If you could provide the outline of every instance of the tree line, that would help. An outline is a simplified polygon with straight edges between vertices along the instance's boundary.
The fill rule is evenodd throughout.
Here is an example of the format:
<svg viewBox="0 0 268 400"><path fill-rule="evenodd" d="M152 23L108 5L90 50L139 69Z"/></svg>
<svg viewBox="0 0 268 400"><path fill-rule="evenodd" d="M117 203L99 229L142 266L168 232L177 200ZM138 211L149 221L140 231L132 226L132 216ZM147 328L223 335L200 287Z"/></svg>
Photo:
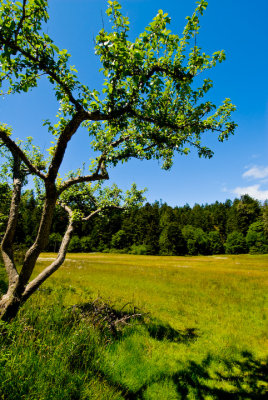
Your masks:
<svg viewBox="0 0 268 400"><path fill-rule="evenodd" d="M77 222L76 233L72 238L69 245L69 252L112 252L138 254L165 255L193 255L257 253L268 253L268 201L263 204L247 195L243 195L240 199L230 200L203 205L195 204L192 208L187 204L181 207L172 207L165 203L160 202L148 203L139 207L133 207L129 210L115 209L111 208L86 222L82 223ZM20 209L20 216L15 241L18 246L26 246L31 243L36 235L41 215L41 209L33 190L27 190L23 193ZM56 207L47 251L58 251L61 242L68 223L68 217L61 207ZM8 203L11 196L11 190L7 185L1 184L0 227L3 234L8 216ZM91 204L84 205L84 212L90 212Z"/></svg>

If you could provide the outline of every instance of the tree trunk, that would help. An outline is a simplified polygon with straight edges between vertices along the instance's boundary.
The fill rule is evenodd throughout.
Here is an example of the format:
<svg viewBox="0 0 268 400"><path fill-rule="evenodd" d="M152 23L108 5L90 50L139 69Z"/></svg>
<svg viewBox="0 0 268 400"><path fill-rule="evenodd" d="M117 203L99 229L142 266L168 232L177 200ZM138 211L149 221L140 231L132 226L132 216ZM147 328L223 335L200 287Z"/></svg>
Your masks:
<svg viewBox="0 0 268 400"><path fill-rule="evenodd" d="M6 322L8 322L16 316L19 310L23 303L22 299L20 298L13 292L14 293L7 293L6 295L2 296L2 298L0 301L0 320Z"/></svg>
<svg viewBox="0 0 268 400"><path fill-rule="evenodd" d="M70 240L72 236L73 230L73 222L70 214L70 219L57 256L55 260L46 268L35 278L31 282L24 284L23 283L21 275L20 275L15 283L10 284L7 294L4 295L0 301L0 320L7 322L15 318L18 312L21 307L26 301L39 287L43 282L63 264L67 251Z"/></svg>

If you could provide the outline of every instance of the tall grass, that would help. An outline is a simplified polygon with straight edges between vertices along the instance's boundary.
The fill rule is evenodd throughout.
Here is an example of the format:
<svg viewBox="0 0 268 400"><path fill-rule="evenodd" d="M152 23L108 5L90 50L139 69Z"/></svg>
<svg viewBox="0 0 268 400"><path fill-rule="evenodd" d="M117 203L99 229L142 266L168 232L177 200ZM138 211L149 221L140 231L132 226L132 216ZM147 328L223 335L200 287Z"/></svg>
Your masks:
<svg viewBox="0 0 268 400"><path fill-rule="evenodd" d="M33 400L62 399L217 399L268 399L268 325L267 320L268 312L268 256L176 257L162 257L109 254L73 254L68 256L63 266L26 304L15 321L1 327L0 384L0 398L4 400L27 399ZM105 315L105 309L117 316L124 312L142 314L143 318L119 326L114 330L109 329L109 314ZM106 304L101 318L83 311L95 299L101 297L99 304ZM45 253L39 260L37 272L46 266L55 255Z"/></svg>

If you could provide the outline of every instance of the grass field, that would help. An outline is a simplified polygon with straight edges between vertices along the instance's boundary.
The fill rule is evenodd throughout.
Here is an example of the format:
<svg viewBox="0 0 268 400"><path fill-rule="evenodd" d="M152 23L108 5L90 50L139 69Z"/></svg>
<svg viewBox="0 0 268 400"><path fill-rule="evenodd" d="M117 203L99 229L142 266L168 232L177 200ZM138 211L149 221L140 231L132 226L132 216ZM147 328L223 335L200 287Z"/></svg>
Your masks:
<svg viewBox="0 0 268 400"><path fill-rule="evenodd" d="M0 367L0 398L4 400L29 399L33 400L66 399L161 399L268 399L268 255L253 256L165 257L91 253L93 254L69 254L63 266L26 304L18 317L10 326L2 328ZM144 315L125 326L118 325L115 333L108 328L112 309L117 316L135 313ZM86 312L88 306L97 298L103 313L101 319ZM40 257L37 268L40 272L55 255L46 253Z"/></svg>

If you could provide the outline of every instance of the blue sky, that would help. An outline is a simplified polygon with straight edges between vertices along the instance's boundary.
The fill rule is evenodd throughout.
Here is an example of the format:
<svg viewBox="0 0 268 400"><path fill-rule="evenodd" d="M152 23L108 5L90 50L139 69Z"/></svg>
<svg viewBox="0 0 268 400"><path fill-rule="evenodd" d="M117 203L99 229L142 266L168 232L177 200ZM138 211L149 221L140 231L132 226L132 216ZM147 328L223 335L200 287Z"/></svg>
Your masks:
<svg viewBox="0 0 268 400"><path fill-rule="evenodd" d="M209 54L222 49L226 50L227 60L209 73L209 77L214 80L214 87L208 95L217 105L228 96L238 108L234 116L235 122L239 125L234 136L224 143L218 143L214 135L205 135L204 142L214 150L215 154L211 160L201 159L194 152L188 156L176 156L172 171L163 171L156 161L131 161L110 171L110 180L126 190L134 180L140 188L148 187L147 197L148 201L161 200L173 206L198 203L210 203L238 197L242 194L247 193L260 200L268 199L268 80L267 75L268 53L268 26L267 22L268 0L258 0L254 2L246 0L209 0L207 10L201 20L201 29L197 44ZM50 0L50 21L45 29L59 47L66 48L72 54L71 63L77 67L80 79L92 88L101 89L102 76L99 72L100 64L94 53L93 39L101 28L104 20L105 28L109 30L109 24L105 18L106 0ZM40 87L29 93L8 98L0 99L0 120L13 126L15 137L33 136L43 150L49 147L50 139L42 125L42 120L54 117L57 111L57 104L47 83L41 82ZM123 11L130 19L131 27L130 36L133 40L154 17L159 9L169 13L172 20L170 29L180 34L185 24L185 17L192 14L196 3L191 0L122 0ZM79 131L66 155L63 172L80 166L81 162L88 159L89 155L83 131Z"/></svg>

